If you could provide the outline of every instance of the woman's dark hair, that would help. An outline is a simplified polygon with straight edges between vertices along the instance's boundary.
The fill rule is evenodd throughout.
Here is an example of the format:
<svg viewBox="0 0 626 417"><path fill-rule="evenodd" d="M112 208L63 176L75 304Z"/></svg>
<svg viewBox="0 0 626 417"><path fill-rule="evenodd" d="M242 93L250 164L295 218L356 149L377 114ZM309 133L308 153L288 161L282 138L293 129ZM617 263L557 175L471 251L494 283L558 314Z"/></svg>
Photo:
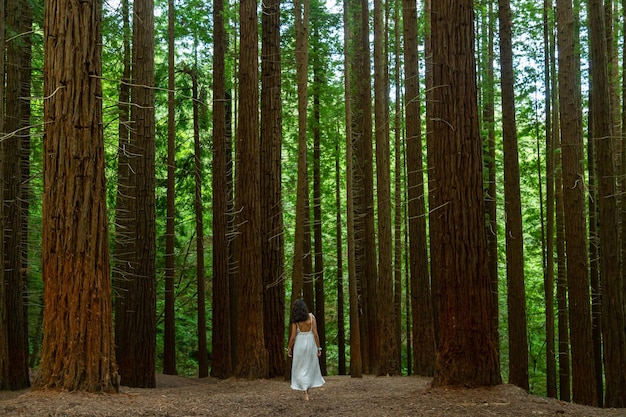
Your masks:
<svg viewBox="0 0 626 417"><path fill-rule="evenodd" d="M309 312L306 303L301 299L297 299L294 304L292 308L291 317L291 323L295 323L305 321L309 318Z"/></svg>

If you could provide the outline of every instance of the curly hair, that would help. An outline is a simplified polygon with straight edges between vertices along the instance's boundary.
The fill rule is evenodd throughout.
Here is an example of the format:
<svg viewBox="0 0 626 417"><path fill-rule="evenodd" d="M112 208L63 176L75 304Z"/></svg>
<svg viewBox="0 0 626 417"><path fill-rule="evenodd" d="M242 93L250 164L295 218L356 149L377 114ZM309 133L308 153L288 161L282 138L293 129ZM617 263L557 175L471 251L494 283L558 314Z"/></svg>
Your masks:
<svg viewBox="0 0 626 417"><path fill-rule="evenodd" d="M291 315L291 323L295 323L305 321L309 318L309 312L306 303L301 299L297 299L294 304L292 308Z"/></svg>

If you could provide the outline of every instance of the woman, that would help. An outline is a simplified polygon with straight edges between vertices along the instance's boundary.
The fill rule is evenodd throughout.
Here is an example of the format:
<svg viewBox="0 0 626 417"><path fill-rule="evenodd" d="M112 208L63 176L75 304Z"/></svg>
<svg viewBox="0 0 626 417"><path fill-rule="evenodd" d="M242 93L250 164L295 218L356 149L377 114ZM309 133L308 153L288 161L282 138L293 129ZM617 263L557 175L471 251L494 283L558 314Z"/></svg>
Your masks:
<svg viewBox="0 0 626 417"><path fill-rule="evenodd" d="M302 299L298 299L294 304L291 314L291 330L288 345L288 356L293 358L292 362L291 379L291 389L305 391L305 400L309 400L308 392L309 388L321 387L325 382L322 376L318 358L321 354L322 349L320 345L316 322L314 315L308 312L308 308Z"/></svg>

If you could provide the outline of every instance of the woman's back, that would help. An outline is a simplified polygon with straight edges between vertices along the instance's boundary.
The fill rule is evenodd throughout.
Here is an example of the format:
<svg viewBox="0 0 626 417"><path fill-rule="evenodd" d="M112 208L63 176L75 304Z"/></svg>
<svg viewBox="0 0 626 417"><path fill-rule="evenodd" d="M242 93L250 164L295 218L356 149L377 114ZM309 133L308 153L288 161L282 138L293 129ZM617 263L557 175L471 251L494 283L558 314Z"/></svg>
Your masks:
<svg viewBox="0 0 626 417"><path fill-rule="evenodd" d="M307 320L296 323L299 331L302 332L307 332L311 331L312 327L312 318L310 314Z"/></svg>

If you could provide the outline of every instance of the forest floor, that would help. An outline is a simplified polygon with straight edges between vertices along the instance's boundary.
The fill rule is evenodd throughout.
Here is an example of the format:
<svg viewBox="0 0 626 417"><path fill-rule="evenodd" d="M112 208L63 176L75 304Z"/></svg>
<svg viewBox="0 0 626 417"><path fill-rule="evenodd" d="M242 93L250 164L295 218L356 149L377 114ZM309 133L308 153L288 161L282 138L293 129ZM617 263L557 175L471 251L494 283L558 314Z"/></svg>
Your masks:
<svg viewBox="0 0 626 417"><path fill-rule="evenodd" d="M533 416L626 417L626 409L603 409L587 407L531 395L516 387L509 385L475 389L449 388L430 388L431 379L418 377L375 377L351 378L347 376L328 376L323 387L310 390L310 400L305 402L303 393L291 390L289 384L282 379L248 381L235 379L219 380L211 378L197 379L174 376L158 375L156 389L142 389L122 387L119 394L93 394L74 392L33 391L29 389L15 392L0 391L0 416L88 416L92 417L171 416L322 416L326 417L363 416L433 416L442 417L505 416L510 417Z"/></svg>

